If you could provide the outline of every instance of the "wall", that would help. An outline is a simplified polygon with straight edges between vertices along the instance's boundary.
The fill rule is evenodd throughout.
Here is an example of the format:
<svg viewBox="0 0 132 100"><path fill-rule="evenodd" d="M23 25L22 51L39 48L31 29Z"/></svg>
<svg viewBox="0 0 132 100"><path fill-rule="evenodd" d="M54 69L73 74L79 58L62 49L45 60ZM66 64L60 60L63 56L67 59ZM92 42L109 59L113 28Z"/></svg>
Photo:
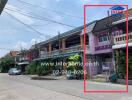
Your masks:
<svg viewBox="0 0 132 100"><path fill-rule="evenodd" d="M89 49L88 54L94 54L95 52L94 46L95 48L94 39L94 33L93 35L92 31L95 25L95 23L94 23L90 25L86 28L86 31L89 37L88 36L89 40L88 38L89 41L85 41L89 43Z"/></svg>
<svg viewBox="0 0 132 100"><path fill-rule="evenodd" d="M95 36L94 40L95 44L95 49L94 47L95 51L95 54L102 53L106 53L111 52L111 48L110 41L108 39L108 31L102 31L104 32L100 32L96 35ZM107 41L105 41L99 42L99 38L104 36L107 36Z"/></svg>
<svg viewBox="0 0 132 100"><path fill-rule="evenodd" d="M109 34L108 35L108 30L104 30L106 31L102 31L94 34L94 47L91 47L94 49L94 53L96 54L105 53L112 52L112 49L110 41L109 42L108 37L107 37L107 41L99 42L99 37L103 36L108 36ZM115 28L112 33L113 36L115 36L123 34L122 30L117 30L119 29Z"/></svg>

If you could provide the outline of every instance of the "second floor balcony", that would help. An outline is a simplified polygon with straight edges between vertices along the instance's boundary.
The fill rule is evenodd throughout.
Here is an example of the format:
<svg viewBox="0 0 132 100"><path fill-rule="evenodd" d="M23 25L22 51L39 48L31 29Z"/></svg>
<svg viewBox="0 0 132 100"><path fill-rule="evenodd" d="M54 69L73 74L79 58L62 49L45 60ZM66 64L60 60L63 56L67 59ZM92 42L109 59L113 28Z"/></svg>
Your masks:
<svg viewBox="0 0 132 100"><path fill-rule="evenodd" d="M81 45L76 45L78 46L74 46L67 48L58 50L50 51L52 52L47 52L41 51L40 56L42 58L49 57L57 55L62 54L73 52L76 52L83 51L83 47L82 49ZM86 46L86 50L88 51L89 50L89 46L87 44Z"/></svg>
<svg viewBox="0 0 132 100"><path fill-rule="evenodd" d="M125 44L126 42L126 34L122 34L124 35L115 36L114 38L114 42L115 46L117 44ZM131 43L132 41L132 32L128 33L128 42Z"/></svg>

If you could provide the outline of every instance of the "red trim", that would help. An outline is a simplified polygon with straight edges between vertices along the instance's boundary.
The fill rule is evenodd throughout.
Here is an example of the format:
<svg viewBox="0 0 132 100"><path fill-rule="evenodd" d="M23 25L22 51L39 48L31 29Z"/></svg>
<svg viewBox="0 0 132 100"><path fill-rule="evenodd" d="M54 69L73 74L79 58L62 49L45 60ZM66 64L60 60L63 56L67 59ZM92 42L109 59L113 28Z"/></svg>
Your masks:
<svg viewBox="0 0 132 100"><path fill-rule="evenodd" d="M100 5L96 4L87 4L85 5L84 6L84 55L83 59L84 65L84 93L88 92L89 93L103 93L101 92L106 93L121 93L128 92L128 5L124 5L120 4L116 5L118 4L98 4ZM106 6L104 7L109 6L123 6L127 8L126 15L126 21L127 19L126 24L126 90L86 90L86 72L85 74L86 70L86 39L85 41L86 37L85 39L86 31L86 7L94 7L92 6L97 7L99 7Z"/></svg>
<svg viewBox="0 0 132 100"><path fill-rule="evenodd" d="M84 49L83 58L84 58L83 62L84 66L83 69L84 67L84 94L86 91L86 6L84 6L84 46L83 44Z"/></svg>
<svg viewBox="0 0 132 100"><path fill-rule="evenodd" d="M127 8L126 15L126 89L128 93L128 5L125 7Z"/></svg>
<svg viewBox="0 0 132 100"><path fill-rule="evenodd" d="M96 6L100 7L105 6L122 6L127 7L129 5L123 4L84 4L84 7L88 7L86 6L91 7Z"/></svg>

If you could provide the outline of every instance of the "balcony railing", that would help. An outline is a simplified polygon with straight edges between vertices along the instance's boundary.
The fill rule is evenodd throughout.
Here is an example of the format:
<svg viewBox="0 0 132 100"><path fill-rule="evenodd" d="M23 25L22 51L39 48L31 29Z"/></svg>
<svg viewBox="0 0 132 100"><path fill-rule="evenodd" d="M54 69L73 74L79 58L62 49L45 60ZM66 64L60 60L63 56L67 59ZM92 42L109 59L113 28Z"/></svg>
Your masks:
<svg viewBox="0 0 132 100"><path fill-rule="evenodd" d="M54 56L55 55L59 55L59 53L67 53L72 52L83 51L82 47L80 46L82 45L76 45L78 46L74 46L67 48L59 50L55 50L50 52L47 52L41 51L40 56L41 58L46 57ZM90 49L89 48L88 44L86 47L86 50Z"/></svg>
<svg viewBox="0 0 132 100"><path fill-rule="evenodd" d="M82 48L81 45L76 45L78 46L74 46L66 48L62 50L64 53L67 52L79 51L83 49Z"/></svg>
<svg viewBox="0 0 132 100"><path fill-rule="evenodd" d="M124 35L115 36L114 39L114 44L125 44L126 42L126 34L122 34ZM132 42L132 32L130 33L128 33L128 42Z"/></svg>

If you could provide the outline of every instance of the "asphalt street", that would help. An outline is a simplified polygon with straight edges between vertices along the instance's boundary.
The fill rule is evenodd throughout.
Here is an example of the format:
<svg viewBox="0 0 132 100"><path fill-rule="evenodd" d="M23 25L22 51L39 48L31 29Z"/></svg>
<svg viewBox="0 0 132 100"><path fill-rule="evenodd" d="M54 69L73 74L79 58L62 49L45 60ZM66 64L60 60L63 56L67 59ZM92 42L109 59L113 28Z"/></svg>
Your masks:
<svg viewBox="0 0 132 100"><path fill-rule="evenodd" d="M132 100L132 86L129 86L129 92L127 93L85 93L84 95L83 88L83 81L81 80L31 80L29 76L24 75L16 76L10 76L7 74L0 74L0 100ZM95 90L99 90L103 89L103 90L107 89L118 90L122 90L126 88L125 85L121 85L108 83L100 83L87 81L87 90L90 89Z"/></svg>

